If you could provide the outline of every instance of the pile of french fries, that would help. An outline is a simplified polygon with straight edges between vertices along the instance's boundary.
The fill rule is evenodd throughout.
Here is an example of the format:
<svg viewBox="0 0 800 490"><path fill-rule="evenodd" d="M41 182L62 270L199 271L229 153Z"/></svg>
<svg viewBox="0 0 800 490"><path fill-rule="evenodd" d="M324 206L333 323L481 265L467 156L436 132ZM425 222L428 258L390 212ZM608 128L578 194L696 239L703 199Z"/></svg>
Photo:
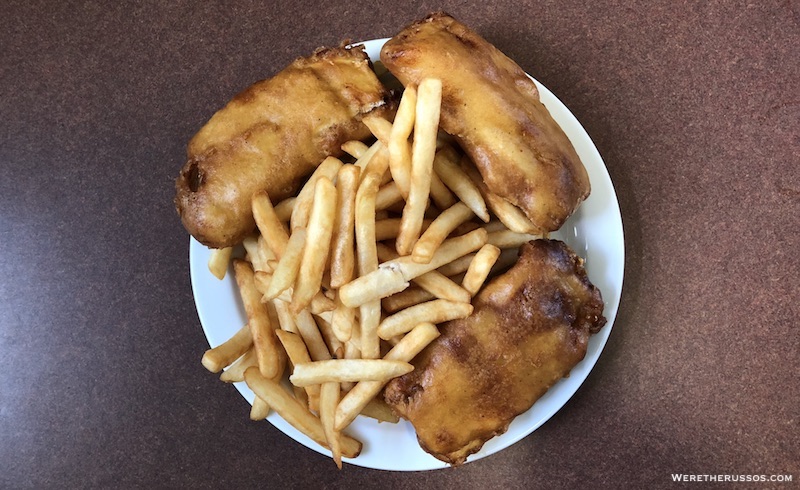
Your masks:
<svg viewBox="0 0 800 490"><path fill-rule="evenodd" d="M252 196L252 208L259 233L244 239L245 259L232 258L233 248L213 250L208 269L222 280L231 262L248 323L226 342L206 352L201 363L225 382L245 381L256 395L250 416L254 421L266 418L271 408L302 433L329 450L340 469L343 457L354 458L361 452L361 443L344 432L359 413L388 423L399 421L379 395L387 382L412 370L411 360L439 335L437 324L471 315L473 308L471 301L493 271L506 267L515 260L518 246L541 235L519 209L487 189L473 163L459 153L451 139L438 128L442 88L439 80L427 79L405 89L393 121L374 115L363 119L377 140L371 146L359 141L346 142L341 148L355 160L351 164L330 156L322 162L295 196L274 205L264 191Z"/></svg>

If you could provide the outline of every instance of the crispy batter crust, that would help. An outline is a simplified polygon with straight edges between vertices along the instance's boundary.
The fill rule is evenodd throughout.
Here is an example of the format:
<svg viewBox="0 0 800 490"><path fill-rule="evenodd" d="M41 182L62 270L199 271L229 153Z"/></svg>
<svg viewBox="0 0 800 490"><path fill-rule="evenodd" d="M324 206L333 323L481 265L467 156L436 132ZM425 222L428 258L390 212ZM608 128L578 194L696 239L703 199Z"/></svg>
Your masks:
<svg viewBox="0 0 800 490"><path fill-rule="evenodd" d="M348 140L368 138L371 133L361 121L363 115L373 110L384 110L390 95L380 83L371 68L368 57L361 47L351 48L322 48L308 57L297 59L273 78L255 83L233 98L224 108L217 112L191 140L187 150L187 161L176 181L175 206L186 228L199 242L217 249L236 244L255 228L250 199L254 192L266 189L274 203L289 196L327 155L341 156L341 144Z"/></svg>
<svg viewBox="0 0 800 490"><path fill-rule="evenodd" d="M385 44L381 53L381 61L404 85L417 84L424 78L440 78L443 82L440 124L444 130L455 137L477 166L490 191L506 199L523 210L531 221L544 232L557 230L590 192L588 175L572 144L541 102L536 86L518 65L473 31L446 14L435 13L409 26Z"/></svg>
<svg viewBox="0 0 800 490"><path fill-rule="evenodd" d="M590 334L595 333L605 324L601 292L589 282L583 267L583 261L561 241L538 240L522 245L518 263L504 274L494 279L474 298L474 313L465 319L448 322L439 328L443 334L413 360L415 371L390 381L385 391L385 400L396 412L414 425L421 447L438 459L456 465L463 463L469 455L478 451L488 439L505 432L513 419L530 408L555 382L567 375L585 355Z"/></svg>

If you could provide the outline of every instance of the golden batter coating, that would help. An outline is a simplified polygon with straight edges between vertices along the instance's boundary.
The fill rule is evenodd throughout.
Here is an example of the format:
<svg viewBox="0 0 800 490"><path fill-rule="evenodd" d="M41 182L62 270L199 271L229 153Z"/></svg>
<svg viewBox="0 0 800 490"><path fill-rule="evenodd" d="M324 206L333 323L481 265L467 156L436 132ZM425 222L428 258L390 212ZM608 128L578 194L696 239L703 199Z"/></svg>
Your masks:
<svg viewBox="0 0 800 490"><path fill-rule="evenodd" d="M522 245L518 263L504 274L495 278L474 298L474 313L465 319L452 321L440 326L441 335L413 360L415 370L391 381L385 391L385 399L394 410L413 424L421 447L435 457L453 465L459 465L491 438L505 432L514 418L527 410L556 382L567 375L585 355L590 335L599 331L605 322L601 292L589 282L583 267L583 261L561 241L537 240Z"/></svg>
<svg viewBox="0 0 800 490"><path fill-rule="evenodd" d="M255 229L251 208L251 195L265 189L274 203L289 197L326 156L343 154L340 147L347 140L368 138L371 133L360 120L365 113L386 108L389 96L371 68L368 57L361 47L349 49L342 47L319 50L309 57L298 59L272 78L254 84L236 96L210 119L189 143L186 163L176 181L176 207L187 230L201 243L216 248L234 245Z"/></svg>
<svg viewBox="0 0 800 490"><path fill-rule="evenodd" d="M438 78L443 81L440 126L455 138L475 163L490 191L506 199L521 209L541 232L556 231L590 192L588 175L572 144L539 99L538 89L517 64L473 31L444 13L435 13L409 26L386 43L381 52L381 61L404 85L417 84L424 78Z"/></svg>

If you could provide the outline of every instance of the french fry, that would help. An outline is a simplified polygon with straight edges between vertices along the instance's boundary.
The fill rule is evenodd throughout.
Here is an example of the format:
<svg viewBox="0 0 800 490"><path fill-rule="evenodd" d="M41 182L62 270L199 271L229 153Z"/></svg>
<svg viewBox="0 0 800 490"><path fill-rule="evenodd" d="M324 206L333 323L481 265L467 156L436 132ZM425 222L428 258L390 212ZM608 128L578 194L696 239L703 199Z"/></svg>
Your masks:
<svg viewBox="0 0 800 490"><path fill-rule="evenodd" d="M211 253L209 258L208 265L209 271L216 277L221 280L224 279L228 269L233 249L232 247L227 247L220 249L211 249Z"/></svg>
<svg viewBox="0 0 800 490"><path fill-rule="evenodd" d="M255 287L253 270L250 264L238 259L233 262L235 276L249 324L260 371L266 378L274 378L282 368L285 358L276 338L274 329L270 323L269 315L265 305L261 303L261 294Z"/></svg>
<svg viewBox="0 0 800 490"><path fill-rule="evenodd" d="M220 380L227 383L244 382L244 371L250 367L258 367L258 362L255 351L252 346L246 353L230 365L220 376Z"/></svg>
<svg viewBox="0 0 800 490"><path fill-rule="evenodd" d="M305 363L295 365L293 374L288 378L292 384L302 387L332 382L385 381L405 374L413 370L413 366L407 362L378 359L336 359L330 360Z"/></svg>
<svg viewBox="0 0 800 490"><path fill-rule="evenodd" d="M384 400L380 397L375 397L368 402L361 411L360 414L377 420L380 424L380 422L398 423L400 419L392 410Z"/></svg>
<svg viewBox="0 0 800 490"><path fill-rule="evenodd" d="M214 348L207 350L202 359L202 365L212 373L216 373L227 367L247 352L253 344L253 340L249 325L245 325L230 338L228 340Z"/></svg>
<svg viewBox="0 0 800 490"><path fill-rule="evenodd" d="M466 273L462 282L462 286L473 296L479 291L489 274L493 266L500 255L501 250L497 246L487 243L477 252Z"/></svg>
<svg viewBox="0 0 800 490"><path fill-rule="evenodd" d="M518 248L523 244L533 240L542 238L542 235L515 232L510 230L504 230L489 233L487 243L495 246L501 249Z"/></svg>
<svg viewBox="0 0 800 490"><path fill-rule="evenodd" d="M381 187L376 196L376 210L386 210L394 205L403 201L403 197L395 180Z"/></svg>
<svg viewBox="0 0 800 490"><path fill-rule="evenodd" d="M291 425L322 446L329 448L321 421L304 406L290 395L276 382L261 375L258 370L251 368L245 372L245 380L248 386L254 391L256 395L263 399L283 418ZM356 457L361 451L361 442L341 433L340 440L342 456L350 458Z"/></svg>
<svg viewBox="0 0 800 490"><path fill-rule="evenodd" d="M251 264L254 271L268 271L270 270L267 264L267 258L263 255L263 251L259 246L257 235L250 235L243 239L242 244L245 250L248 260Z"/></svg>
<svg viewBox="0 0 800 490"><path fill-rule="evenodd" d="M375 114L369 114L363 117L362 121L370 130L375 138L381 141L383 146L387 146L390 138L390 134L392 130L392 123L383 117Z"/></svg>
<svg viewBox="0 0 800 490"><path fill-rule="evenodd" d="M458 154L452 147L447 146L438 151L434 159L434 171L446 186L483 221L488 222L490 218L485 201L478 186L472 180L469 176L460 166L458 162Z"/></svg>
<svg viewBox="0 0 800 490"><path fill-rule="evenodd" d="M358 259L359 273L363 275L376 270L378 266L378 261L375 236L375 201L380 177L374 173L368 173L357 190L355 222L356 228L356 247ZM364 358L375 358L380 357L379 344L377 333L377 327L380 321L380 300L374 300L360 305L361 347L361 353Z"/></svg>
<svg viewBox="0 0 800 490"><path fill-rule="evenodd" d="M300 335L279 329L276 334L287 354L292 366L299 364L311 362L311 358L305 343ZM308 400L304 403L309 406L319 406L320 388L318 384L305 387Z"/></svg>
<svg viewBox="0 0 800 490"><path fill-rule="evenodd" d="M292 287L295 282L300 269L307 236L306 228L297 228L293 230L284 249L283 255L280 259L275 269L271 279L269 285L264 294L266 299L271 299L275 298L283 292Z"/></svg>
<svg viewBox="0 0 800 490"><path fill-rule="evenodd" d="M312 210L308 221L307 236L299 271L292 297L292 310L296 313L310 305L312 298L319 292L331 242L337 194L334 186L329 178L323 177L316 182Z"/></svg>
<svg viewBox="0 0 800 490"><path fill-rule="evenodd" d="M366 166L362 169L361 182L365 179L367 174L371 173L377 175L379 184L383 183L387 174L389 161L388 152L384 146L381 146L368 162ZM389 178L385 181L388 182Z"/></svg>
<svg viewBox="0 0 800 490"><path fill-rule="evenodd" d="M295 315L291 312L290 307L288 302L277 298L272 300L272 302L275 308L278 318L279 325L281 330L297 334L300 333L297 327L295 319ZM278 330L275 334L279 334Z"/></svg>
<svg viewBox="0 0 800 490"><path fill-rule="evenodd" d="M264 419L269 415L270 407L267 402L260 397L256 396L252 405L250 413L250 419L254 421L258 421Z"/></svg>
<svg viewBox="0 0 800 490"><path fill-rule="evenodd" d="M332 458L339 469L342 469L340 438L340 433L335 430L335 411L340 399L340 384L333 382L323 383L320 392L319 411L320 419L325 437L332 454Z"/></svg>
<svg viewBox="0 0 800 490"><path fill-rule="evenodd" d="M448 263L443 265L436 270L447 277L452 277L466 271L477 252L473 252L465 255ZM488 233L487 235L487 241L488 239Z"/></svg>
<svg viewBox="0 0 800 490"><path fill-rule="evenodd" d="M400 257L381 264L377 270L362 276L341 287L339 293L342 303L347 306L356 307L369 301L382 298L403 290L407 286L409 281L425 273L438 268L460 257L478 249L486 243L488 233L482 229L477 229L464 235L446 240L437 250L428 264L419 264L412 261L410 256Z"/></svg>
<svg viewBox="0 0 800 490"><path fill-rule="evenodd" d="M297 313L295 319L296 325L301 336L306 345L312 360L316 361L323 360L331 359L331 354L315 320L310 312L304 309Z"/></svg>
<svg viewBox="0 0 800 490"><path fill-rule="evenodd" d="M334 335L342 342L347 342L351 338L355 321L355 310L344 305L339 301L337 293L336 307L333 311L331 325Z"/></svg>
<svg viewBox="0 0 800 490"><path fill-rule="evenodd" d="M316 169L300 191L297 196L291 218L290 230L300 227L309 229L308 224L316 191L316 184L320 179L325 178L332 182L335 178L339 169L343 164L340 160L334 157L327 157Z"/></svg>
<svg viewBox="0 0 800 490"><path fill-rule="evenodd" d="M425 210L431 187L431 179L440 111L441 95L441 81L437 79L425 79L419 84L415 120L414 140L412 148L411 175L408 198L403 213L400 233L397 240L397 250L400 255L408 255L411 251L420 234Z"/></svg>
<svg viewBox="0 0 800 490"><path fill-rule="evenodd" d="M378 334L382 339L387 340L410 331L418 324L425 322L436 324L451 320L465 318L473 312L473 306L469 303L459 303L446 300L437 299L409 307L385 318L378 327Z"/></svg>
<svg viewBox="0 0 800 490"><path fill-rule="evenodd" d="M382 299L382 307L386 313L391 314L399 311L414 305L436 299L435 295L417 286L413 286L405 290Z"/></svg>
<svg viewBox="0 0 800 490"><path fill-rule="evenodd" d="M355 267L354 235L355 217L356 193L358 187L360 172L360 168L353 165L343 165L337 175L337 205L336 220L331 249L330 272L331 277L330 284L332 288L338 288L352 279Z"/></svg>
<svg viewBox="0 0 800 490"><path fill-rule="evenodd" d="M383 387L385 383L378 381L363 381L356 384L341 400L336 410L335 426L336 430L344 430ZM409 362L432 341L439 336L439 332L435 325L428 323L421 323L408 333L384 356L384 360L392 360Z"/></svg>
<svg viewBox="0 0 800 490"><path fill-rule="evenodd" d="M430 194L430 198L439 210L446 209L455 204L457 200L435 172L431 172Z"/></svg>
<svg viewBox="0 0 800 490"><path fill-rule="evenodd" d="M410 84L404 90L390 131L388 144L389 158L389 165L392 176L402 197L407 198L410 184L411 160L411 146L409 142L409 137L414 126L417 100L416 85Z"/></svg>
<svg viewBox="0 0 800 490"><path fill-rule="evenodd" d="M296 197L291 197L286 199L285 199L276 205L274 207L275 214L282 223L287 223L291 220L291 216L297 199Z"/></svg>
<svg viewBox="0 0 800 490"><path fill-rule="evenodd" d="M378 140L371 145L353 164L361 169L360 179L363 179L366 174L367 168L371 160L384 145Z"/></svg>
<svg viewBox="0 0 800 490"><path fill-rule="evenodd" d="M353 157L357 159L363 156L369 149L367 145L361 141L355 140L350 140L341 145L341 149Z"/></svg>
<svg viewBox="0 0 800 490"><path fill-rule="evenodd" d="M428 263L431 259L435 251L454 229L471 218L475 214L464 202L459 202L443 211L431 224L425 231L414 246L412 253L412 261L420 263Z"/></svg>
<svg viewBox="0 0 800 490"><path fill-rule="evenodd" d="M315 315L315 321L330 353L334 357L339 358L343 357L343 342L338 339L332 328L332 321L333 311L325 311L318 315Z"/></svg>
<svg viewBox="0 0 800 490"><path fill-rule="evenodd" d="M289 236L282 222L275 212L271 201L266 191L261 191L254 193L251 200L252 210L256 225L267 244L277 258L282 258L289 239Z"/></svg>
<svg viewBox="0 0 800 490"><path fill-rule="evenodd" d="M433 298L439 298L459 302L470 302L471 296L467 290L457 284L447 277L435 270L432 270L414 278L412 282L431 294ZM377 246L378 256L379 260L384 262L397 258L396 252L386 245L378 243Z"/></svg>

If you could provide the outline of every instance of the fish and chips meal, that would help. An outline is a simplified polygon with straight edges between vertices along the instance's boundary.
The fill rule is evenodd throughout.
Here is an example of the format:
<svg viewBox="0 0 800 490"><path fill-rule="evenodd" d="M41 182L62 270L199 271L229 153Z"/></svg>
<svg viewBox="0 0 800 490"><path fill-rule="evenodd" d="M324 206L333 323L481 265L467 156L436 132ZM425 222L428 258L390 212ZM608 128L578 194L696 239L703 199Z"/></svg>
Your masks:
<svg viewBox="0 0 800 490"><path fill-rule="evenodd" d="M201 363L225 382L245 382L256 396L249 416L262 421L272 410L329 452L340 469L344 458L357 458L363 444L348 433L348 426L360 415L395 424L402 418L413 424L421 448L441 461L458 466L523 413L585 357L590 336L604 326L602 293L587 278L583 260L563 242L549 238L590 194L589 177L571 142L540 101L536 85L518 65L473 31L445 13L434 13L406 27L382 47L379 63L372 63L361 45L323 48L243 91L215 114L189 143L186 162L176 182L176 208L189 234L212 250L208 270L220 280L232 270L247 322L230 340L205 352Z"/></svg>

